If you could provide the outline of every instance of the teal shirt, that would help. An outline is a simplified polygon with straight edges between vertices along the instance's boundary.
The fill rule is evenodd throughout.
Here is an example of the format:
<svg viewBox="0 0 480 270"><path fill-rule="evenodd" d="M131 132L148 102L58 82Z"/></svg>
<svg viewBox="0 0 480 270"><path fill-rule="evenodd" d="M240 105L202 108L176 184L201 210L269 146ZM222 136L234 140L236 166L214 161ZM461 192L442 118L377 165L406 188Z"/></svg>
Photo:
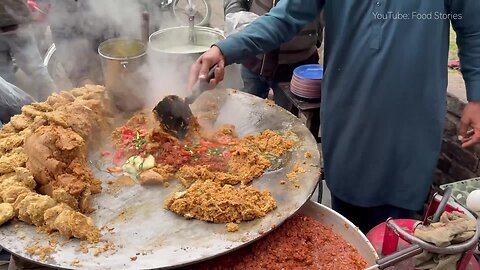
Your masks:
<svg viewBox="0 0 480 270"><path fill-rule="evenodd" d="M323 151L325 162L326 181L333 195L349 203L364 207L391 205L413 210L421 208L429 190L440 151L446 106L447 69L450 21L457 33L462 72L467 88L467 96L470 101L480 101L480 0L281 0L271 12L252 23L243 31L231 36L217 45L223 53L228 64L239 62L248 56L270 51L291 38L306 24L316 17L321 9L325 8L325 51L321 114Z"/></svg>

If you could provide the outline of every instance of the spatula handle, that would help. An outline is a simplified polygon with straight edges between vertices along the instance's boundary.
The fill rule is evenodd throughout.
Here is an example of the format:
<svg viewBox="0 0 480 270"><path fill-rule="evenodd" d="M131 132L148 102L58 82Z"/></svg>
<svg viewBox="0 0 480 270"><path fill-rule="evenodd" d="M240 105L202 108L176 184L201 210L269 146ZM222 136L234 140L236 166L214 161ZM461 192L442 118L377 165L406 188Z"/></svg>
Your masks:
<svg viewBox="0 0 480 270"><path fill-rule="evenodd" d="M197 97L201 95L204 91L209 89L209 83L215 76L215 71L218 66L216 63L215 65L211 67L209 71L205 80L200 80L198 81L196 86L192 91L191 95L186 98L185 99L185 100L187 104L191 104L195 101Z"/></svg>

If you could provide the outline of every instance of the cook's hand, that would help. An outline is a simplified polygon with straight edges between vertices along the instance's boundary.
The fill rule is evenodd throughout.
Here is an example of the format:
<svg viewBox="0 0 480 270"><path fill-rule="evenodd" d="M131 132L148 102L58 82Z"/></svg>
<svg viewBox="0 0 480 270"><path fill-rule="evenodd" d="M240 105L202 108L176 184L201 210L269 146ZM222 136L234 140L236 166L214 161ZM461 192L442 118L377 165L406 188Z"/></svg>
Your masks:
<svg viewBox="0 0 480 270"><path fill-rule="evenodd" d="M212 88L224 79L224 72L225 60L223 54L217 46L210 47L211 48L198 58L196 62L192 66L190 70L189 80L188 84L188 88L190 91L198 80L204 80L207 78L210 68L216 64L219 66L215 70L215 78L211 79L209 83Z"/></svg>
<svg viewBox="0 0 480 270"><path fill-rule="evenodd" d="M463 147L469 147L480 142L480 100L475 102L470 102L465 106L461 120L460 125L458 138L461 142Z"/></svg>

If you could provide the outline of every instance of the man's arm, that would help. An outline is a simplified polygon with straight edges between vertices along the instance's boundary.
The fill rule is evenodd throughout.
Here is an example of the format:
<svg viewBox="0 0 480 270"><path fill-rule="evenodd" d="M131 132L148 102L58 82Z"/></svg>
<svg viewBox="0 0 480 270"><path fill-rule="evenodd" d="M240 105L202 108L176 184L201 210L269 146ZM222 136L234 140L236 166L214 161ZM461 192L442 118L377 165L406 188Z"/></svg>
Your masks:
<svg viewBox="0 0 480 270"><path fill-rule="evenodd" d="M449 12L451 16L457 16L458 18L451 21L454 29L457 34L457 44L459 48L459 53L461 68L466 87L468 103L464 108L460 123L459 132L459 139L464 147L469 147L480 142L480 20L477 18L480 13L480 1L476 0L448 0ZM474 132L470 133L467 131L472 128Z"/></svg>
<svg viewBox="0 0 480 270"><path fill-rule="evenodd" d="M225 58L227 65L237 62L249 56L267 52L279 47L283 43L291 39L307 24L315 19L319 14L324 4L325 0L282 0L268 13L251 23L242 31L232 35L215 45L221 50ZM470 0L474 2L480 0Z"/></svg>
<svg viewBox="0 0 480 270"><path fill-rule="evenodd" d="M478 17L480 14L480 0L450 0L450 14L460 16L462 18L451 21L454 29L457 34L457 44L459 48L459 54L461 66L461 71L466 84L467 95L468 101L480 101L480 20Z"/></svg>
<svg viewBox="0 0 480 270"><path fill-rule="evenodd" d="M224 15L226 16L228 14L243 11L249 11L249 1L247 0L224 0Z"/></svg>

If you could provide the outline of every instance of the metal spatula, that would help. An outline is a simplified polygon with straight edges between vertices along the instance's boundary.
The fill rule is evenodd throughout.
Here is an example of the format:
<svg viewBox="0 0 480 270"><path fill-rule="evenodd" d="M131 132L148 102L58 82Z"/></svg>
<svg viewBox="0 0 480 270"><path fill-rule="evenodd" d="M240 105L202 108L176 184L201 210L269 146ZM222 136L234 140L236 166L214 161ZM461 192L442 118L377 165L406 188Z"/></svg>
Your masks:
<svg viewBox="0 0 480 270"><path fill-rule="evenodd" d="M192 120L193 116L190 106L204 91L209 89L209 81L214 78L217 65L213 65L210 69L206 79L204 80L199 80L189 96L181 98L176 95L171 95L167 96L156 105L153 111L156 116L166 129L166 131L181 139L185 138L190 124Z"/></svg>

